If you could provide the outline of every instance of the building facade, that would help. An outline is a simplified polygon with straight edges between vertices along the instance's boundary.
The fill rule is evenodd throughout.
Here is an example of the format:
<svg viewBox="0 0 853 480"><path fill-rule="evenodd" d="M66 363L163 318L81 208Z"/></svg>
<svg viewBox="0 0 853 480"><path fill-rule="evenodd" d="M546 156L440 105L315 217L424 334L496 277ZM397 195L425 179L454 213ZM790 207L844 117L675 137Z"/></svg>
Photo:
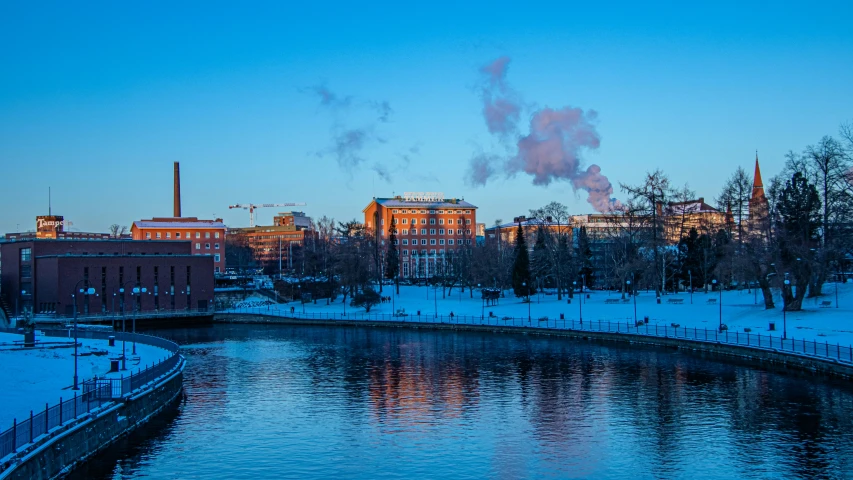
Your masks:
<svg viewBox="0 0 853 480"><path fill-rule="evenodd" d="M163 217L146 220L134 221L131 230L131 239L136 240L177 241L187 242L191 247L191 255L213 256L214 273L225 273L225 243L226 227L221 219L211 220L200 220L195 217Z"/></svg>
<svg viewBox="0 0 853 480"><path fill-rule="evenodd" d="M268 272L278 272L293 269L294 249L301 249L307 241L316 237L316 231L312 229L311 219L302 212L284 212L274 217L274 225L230 229L228 233L231 240L241 241L252 250L253 258Z"/></svg>
<svg viewBox="0 0 853 480"><path fill-rule="evenodd" d="M460 249L475 246L477 207L461 199L451 198L444 198L443 194L425 195L408 195L389 198L374 198L363 211L365 228L375 233L378 242L384 249L388 244L392 219L396 226L398 247L400 251L401 265L400 273L403 278L426 278L435 276L438 272L438 266L445 264L445 258L454 254Z"/></svg>
<svg viewBox="0 0 853 480"><path fill-rule="evenodd" d="M213 303L213 257L192 255L189 243L184 241L142 241L120 240L79 241L71 240L36 240L32 241L8 241L0 244L0 253L4 261L0 281L3 307L8 315L17 315L24 306L29 306L35 314L73 315L75 302L79 313L117 313L130 302L131 307L141 312L192 309L206 309ZM80 294L80 290L95 289L93 294Z"/></svg>

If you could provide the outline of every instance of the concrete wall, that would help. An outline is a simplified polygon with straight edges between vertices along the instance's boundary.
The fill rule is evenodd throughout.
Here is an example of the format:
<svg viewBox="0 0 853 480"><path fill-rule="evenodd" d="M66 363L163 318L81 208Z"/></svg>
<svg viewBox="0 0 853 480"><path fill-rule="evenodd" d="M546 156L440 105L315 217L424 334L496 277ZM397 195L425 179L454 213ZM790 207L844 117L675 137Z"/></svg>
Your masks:
<svg viewBox="0 0 853 480"><path fill-rule="evenodd" d="M765 349L710 342L700 342L681 339L651 336L587 331L477 325L437 324L406 322L367 321L359 320L306 320L243 314L217 314L214 318L214 322L225 323L308 324L313 325L394 328L415 328L445 330L487 331L497 333L528 334L565 337L595 341L650 345L706 353L717 356L736 357L745 359L761 364L770 364L815 374L853 380L853 365L840 363L832 359L809 357L780 352L775 349Z"/></svg>
<svg viewBox="0 0 853 480"><path fill-rule="evenodd" d="M76 466L85 461L123 436L128 434L166 408L170 407L179 397L182 387L183 363L179 370L151 388L136 395L127 397L124 401L97 413L93 413L89 419L70 427L50 440L42 444L21 459L21 463L9 468L0 475L0 479L48 479L67 474Z"/></svg>

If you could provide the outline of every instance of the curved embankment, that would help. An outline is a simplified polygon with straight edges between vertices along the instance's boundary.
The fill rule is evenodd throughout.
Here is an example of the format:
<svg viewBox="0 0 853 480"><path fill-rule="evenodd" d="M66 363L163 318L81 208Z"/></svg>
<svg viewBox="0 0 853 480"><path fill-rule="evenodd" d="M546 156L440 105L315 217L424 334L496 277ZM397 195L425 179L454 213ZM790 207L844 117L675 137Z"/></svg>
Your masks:
<svg viewBox="0 0 853 480"><path fill-rule="evenodd" d="M301 324L306 325L371 327L449 330L484 331L499 333L527 334L562 337L608 342L615 342L656 346L745 359L761 364L770 364L821 375L853 380L853 364L848 364L832 359L783 352L774 348L763 348L710 341L701 341L641 334L632 334L583 330L539 328L535 327L507 327L491 325L378 321L337 319L321 320L297 319L240 313L238 314L217 314L214 318L214 322L223 323L267 324Z"/></svg>
<svg viewBox="0 0 853 480"><path fill-rule="evenodd" d="M3 464L0 468L0 480L13 479L49 479L63 476L124 436L129 434L178 400L182 389L185 360L178 352L178 345L155 337L157 347L168 348L174 355L160 365L167 367L160 371L148 370L149 378L138 378L138 386L128 378L107 388L101 386L90 394L112 391L112 400L55 427L28 443L18 446L13 455L3 459ZM139 334L136 343L145 343L146 338L154 338ZM143 370L140 377L147 373Z"/></svg>

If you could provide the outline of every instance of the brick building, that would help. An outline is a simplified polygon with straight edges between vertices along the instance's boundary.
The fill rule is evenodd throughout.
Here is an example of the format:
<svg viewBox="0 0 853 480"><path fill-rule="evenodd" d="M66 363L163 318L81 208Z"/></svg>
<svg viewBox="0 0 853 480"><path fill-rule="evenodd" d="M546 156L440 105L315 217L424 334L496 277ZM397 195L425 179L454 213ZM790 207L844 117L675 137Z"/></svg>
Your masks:
<svg viewBox="0 0 853 480"><path fill-rule="evenodd" d="M245 245L251 249L253 257L268 273L278 272L281 265L281 271L293 269L292 260L294 256L294 249L300 249L306 241L316 237L316 232L312 227L311 219L302 212L284 212L274 217L273 225L229 229L228 233L231 240Z"/></svg>
<svg viewBox="0 0 853 480"><path fill-rule="evenodd" d="M0 302L8 315L13 315L25 305L30 305L35 314L72 315L74 310L72 294L82 289L94 288L95 294L75 296L79 313L120 312L126 303L140 311L207 309L213 303L213 257L192 255L189 241L159 241L103 240L47 240L9 241L0 244L4 267L0 276ZM130 295L133 288L145 288L143 295Z"/></svg>
<svg viewBox="0 0 853 480"><path fill-rule="evenodd" d="M159 217L148 220L142 220L134 221L131 230L131 236L133 240L142 240L181 241L191 243L191 255L202 255L214 257L214 273L225 272L225 243L226 227L221 219L209 220L200 220L195 217Z"/></svg>
<svg viewBox="0 0 853 480"><path fill-rule="evenodd" d="M436 267L447 255L451 255L459 249L475 244L477 207L461 199L451 198L444 198L443 194L413 195L408 194L391 198L374 198L363 211L365 226L375 233L381 246L386 247L389 235L389 229L393 216L397 226L397 237L401 260L401 274L403 278L430 277L436 274Z"/></svg>

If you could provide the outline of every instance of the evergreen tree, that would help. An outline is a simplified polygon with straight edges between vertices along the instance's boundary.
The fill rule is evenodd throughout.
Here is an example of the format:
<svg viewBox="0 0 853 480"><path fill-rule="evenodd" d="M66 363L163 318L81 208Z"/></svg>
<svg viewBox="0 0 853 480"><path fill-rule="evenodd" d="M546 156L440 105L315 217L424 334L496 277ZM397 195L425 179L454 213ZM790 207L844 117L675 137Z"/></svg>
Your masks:
<svg viewBox="0 0 853 480"><path fill-rule="evenodd" d="M532 284L532 277L530 269L530 262L528 249L524 233L519 221L515 241L515 258L512 273L512 286L516 297L528 297L536 292Z"/></svg>
<svg viewBox="0 0 853 480"><path fill-rule="evenodd" d="M545 229L541 226L536 229L536 239L533 250L533 256L531 264L531 272L534 282L544 281L552 267L552 264L546 242L546 236Z"/></svg>
<svg viewBox="0 0 853 480"><path fill-rule="evenodd" d="M796 286L795 292L789 287L783 288L783 296L784 308L789 311L800 310L813 268L813 250L819 246L819 230L821 226L821 201L816 187L800 172L795 172L790 180L786 182L778 207L781 220L782 235L780 241L780 249L781 259L787 274L792 275L792 286Z"/></svg>
<svg viewBox="0 0 853 480"><path fill-rule="evenodd" d="M397 231L396 226L396 220L392 214L391 220L391 224L389 228L389 247L386 252L385 263L385 277L394 281L398 296L399 294L399 280L400 258L396 235Z"/></svg>
<svg viewBox="0 0 853 480"><path fill-rule="evenodd" d="M593 256L587 231L585 226L583 226L579 229L578 238L578 246L577 250L578 266L579 268L578 273L579 277L578 281L583 285L588 286L592 285L593 279L593 271L592 264Z"/></svg>

